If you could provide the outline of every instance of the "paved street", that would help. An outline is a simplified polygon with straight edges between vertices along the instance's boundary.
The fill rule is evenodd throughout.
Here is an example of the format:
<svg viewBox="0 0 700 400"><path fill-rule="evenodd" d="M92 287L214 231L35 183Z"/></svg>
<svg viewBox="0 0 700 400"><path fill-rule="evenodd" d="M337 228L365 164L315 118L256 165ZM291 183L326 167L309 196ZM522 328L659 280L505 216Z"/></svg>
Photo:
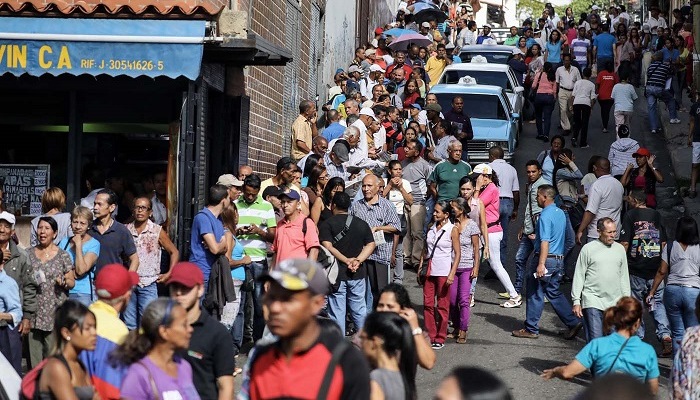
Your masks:
<svg viewBox="0 0 700 400"><path fill-rule="evenodd" d="M539 399L569 399L584 388L591 378L588 373L571 382L559 380L544 381L538 376L542 370L570 361L585 344L583 332L572 342L558 337L558 331L565 328L548 305L541 321L541 336L536 340L515 338L510 335L511 330L521 328L525 317L525 305L515 309L501 309L497 293L504 290L498 280L482 281L477 286L476 305L473 309L467 345L448 343L444 349L437 351L438 359L436 366L432 371L419 370L417 383L420 399L430 399L441 379L453 367L466 364L483 367L498 374L511 387L514 397L519 400ZM649 134L645 98L641 96L636 102L635 115L633 119L632 136L658 156L656 166L664 172L665 182L657 186L659 206L665 221L674 221L681 214L674 208L680 200L674 193L675 181L670 173L671 169L669 156L662 138ZM574 149L575 161L584 174L590 157L596 154L607 156L610 145L614 140L612 115L609 128L610 132L605 134L601 132L600 108L596 105L593 110L589 130L589 142L591 147L587 149ZM524 170L524 164L550 145L534 139L536 133L535 124L525 124L520 146L516 154L514 165L519 172ZM514 270L514 259L517 245L516 236L520 221L514 223L509 236L509 250L506 267L512 278ZM409 272L405 280L413 301L422 304L422 290L415 283L414 274ZM661 384L660 399L666 396L667 377L670 370L671 359L660 359ZM653 332L653 322L647 317L647 341L655 346L659 345ZM557 133L558 111L554 110L552 135ZM570 292L570 284L564 284L561 291L568 296ZM520 174L520 184L524 188L524 174ZM522 201L519 216L524 215L524 205ZM566 147L570 147L569 136ZM667 226L671 231L675 226Z"/></svg>

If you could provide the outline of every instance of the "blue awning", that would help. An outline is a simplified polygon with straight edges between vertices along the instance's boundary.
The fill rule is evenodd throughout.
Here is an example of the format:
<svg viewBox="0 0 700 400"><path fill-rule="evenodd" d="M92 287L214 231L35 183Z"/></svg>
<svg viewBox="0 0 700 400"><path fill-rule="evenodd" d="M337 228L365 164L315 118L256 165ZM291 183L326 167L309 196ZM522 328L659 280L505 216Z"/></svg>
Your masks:
<svg viewBox="0 0 700 400"><path fill-rule="evenodd" d="M202 60L206 21L99 19L74 19L0 17L0 75L10 73L17 76L28 74L33 76L69 74L76 75L143 76L176 78L182 76L194 81L199 75Z"/></svg>

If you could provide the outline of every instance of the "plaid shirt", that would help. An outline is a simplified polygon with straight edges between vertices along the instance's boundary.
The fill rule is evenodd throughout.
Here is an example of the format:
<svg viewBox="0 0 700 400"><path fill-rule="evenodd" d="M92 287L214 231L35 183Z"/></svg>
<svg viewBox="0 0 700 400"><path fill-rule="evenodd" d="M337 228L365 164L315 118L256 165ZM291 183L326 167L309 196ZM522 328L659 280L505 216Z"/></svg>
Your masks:
<svg viewBox="0 0 700 400"><path fill-rule="evenodd" d="M382 197L378 197L379 201L374 204L368 204L366 200L362 199L353 203L350 210L350 214L363 220L371 227L384 226L388 225L393 227L400 231L401 227L400 221L394 205L389 201ZM385 243L377 246L375 250L369 259L383 264L390 264L393 241L393 234L384 233Z"/></svg>
<svg viewBox="0 0 700 400"><path fill-rule="evenodd" d="M339 166L335 165L330 159L329 153L324 155L324 164L326 168L328 175L329 179L335 177L340 177L346 181L349 180L351 174L348 172L343 164Z"/></svg>

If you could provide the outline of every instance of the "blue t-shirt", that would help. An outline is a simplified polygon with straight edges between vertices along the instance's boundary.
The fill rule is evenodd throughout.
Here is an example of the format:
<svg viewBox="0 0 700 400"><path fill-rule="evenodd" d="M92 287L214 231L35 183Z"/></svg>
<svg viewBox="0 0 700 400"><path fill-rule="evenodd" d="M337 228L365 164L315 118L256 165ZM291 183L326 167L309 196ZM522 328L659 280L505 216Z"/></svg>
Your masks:
<svg viewBox="0 0 700 400"><path fill-rule="evenodd" d="M536 39L531 37L527 39L526 43L526 47L529 49L535 44L537 44L537 41L535 40Z"/></svg>
<svg viewBox="0 0 700 400"><path fill-rule="evenodd" d="M679 51L678 49L674 49L670 50L668 48L664 47L663 47L662 51L663 57L663 62L675 62L679 57Z"/></svg>
<svg viewBox="0 0 700 400"><path fill-rule="evenodd" d="M546 50L548 54L547 61L554 64L557 64L561 62L561 49L562 45L561 42L553 43L547 40L546 46Z"/></svg>
<svg viewBox="0 0 700 400"><path fill-rule="evenodd" d="M321 135L329 141L329 142L333 140L341 137L346 128L338 122L334 122L324 129Z"/></svg>
<svg viewBox="0 0 700 400"><path fill-rule="evenodd" d="M234 237L234 246L232 252L231 258L234 260L241 260L244 256L244 248L240 241ZM241 281L245 280L245 271L244 266L239 266L231 270L231 275L233 279L241 280Z"/></svg>
<svg viewBox="0 0 700 400"><path fill-rule="evenodd" d="M75 279L75 286L68 292L71 294L85 294L87 295L92 294L92 290L90 280L94 278L95 267L93 266L89 272L81 277ZM100 242L93 238L90 238L87 242L83 243L82 248L83 257L88 253L92 253L99 257L100 249ZM59 247L67 252L72 262L75 263L75 253L74 248L72 248L69 242L70 238L66 237L59 242Z"/></svg>
<svg viewBox="0 0 700 400"><path fill-rule="evenodd" d="M593 42L593 46L597 48L597 59L606 58L613 58L613 44L617 42L614 36L606 32L604 32L596 36Z"/></svg>
<svg viewBox="0 0 700 400"><path fill-rule="evenodd" d="M205 234L213 234L215 240L219 242L224 235L224 228L222 222L215 217L209 209L205 207L195 216L192 224L191 239L191 252L189 261L198 265L203 273L205 281L208 281L211 268L218 256L213 254L204 246L203 238Z"/></svg>
<svg viewBox="0 0 700 400"><path fill-rule="evenodd" d="M537 226L535 244L535 251L539 252L541 241L545 241L549 242L549 254L560 255L564 255L566 231L566 217L563 211L554 204L551 204L543 209L537 222Z"/></svg>
<svg viewBox="0 0 700 400"><path fill-rule="evenodd" d="M622 372L630 375L643 382L659 377L658 361L654 348L641 340L638 336L633 335L615 362L611 373ZM584 366L592 371L596 378L605 375L611 366L626 339L618 333L614 332L606 336L594 339L589 343L576 355L576 359Z"/></svg>

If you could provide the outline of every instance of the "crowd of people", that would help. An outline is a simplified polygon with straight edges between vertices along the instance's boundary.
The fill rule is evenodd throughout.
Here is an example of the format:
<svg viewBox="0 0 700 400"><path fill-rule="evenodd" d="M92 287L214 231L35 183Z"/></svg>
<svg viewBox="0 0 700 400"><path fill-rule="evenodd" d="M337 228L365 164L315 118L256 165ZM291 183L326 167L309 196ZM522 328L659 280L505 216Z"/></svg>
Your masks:
<svg viewBox="0 0 700 400"><path fill-rule="evenodd" d="M64 191L53 186L42 195L42 215L32 221L31 248L21 249L15 239L15 215L0 212L0 350L20 376L28 372L41 398L164 399L234 399L234 376L243 375L238 399L290 398L415 399L417 367L431 370L447 341L467 345L478 279L487 269L502 283L501 308L527 307L523 327L510 333L517 338L538 339L544 304L548 301L566 328L562 338L572 340L583 328L587 344L570 364L544 371L542 377L570 379L588 369L611 391L633 392L638 400L658 393L658 357L675 357L672 376L674 398L695 398L698 360L698 295L700 291L700 234L693 218L679 218L674 241L669 239L657 207L656 185L665 179L650 151L631 138L630 124L637 87L645 84L652 132L658 132L657 98L667 103L674 124L691 76L692 27L685 9L675 11L671 29L655 7L645 23L634 22L623 6L611 6L604 19L598 6L576 19L569 7L560 18L549 4L538 19L512 28L505 43L514 47L508 63L526 88L539 138L550 144L520 172L505 161L502 147L489 148L489 162L471 166L467 150L474 133L462 96L454 96L447 111L430 91L447 65L460 62L460 47L495 40L487 25L479 36L470 7L447 1L442 8L448 20L415 21L419 0L401 4L395 21L375 30L375 38L357 49L349 67L339 69L321 111L313 101L303 100L291 129L291 153L277 161L275 176L265 179L247 164L222 176L209 188L205 207L193 217L186 261L167 234L166 175L159 171L147 180L149 190L137 194L93 167L86 174L89 194L67 213ZM456 368L443 381L436 394L437 399L470 398L487 392L494 399L511 399L506 385L486 370ZM599 102L605 133L612 109L617 137L607 154L592 157L582 172L571 148L588 147L588 122L594 102ZM411 29L430 39L431 45L392 46L391 28ZM414 271L423 290L422 324L405 287L406 271ZM645 341L644 310L652 314L661 354ZM507 260L509 229L518 230L515 260ZM562 134L550 135L552 110L558 103ZM700 121L694 121L689 140L700 157ZM581 398L606 398L594 384ZM566 281L573 283L570 300L559 289ZM610 383L604 376L615 373L631 375ZM237 361L254 344L245 365ZM700 104L690 109L698 119Z"/></svg>

